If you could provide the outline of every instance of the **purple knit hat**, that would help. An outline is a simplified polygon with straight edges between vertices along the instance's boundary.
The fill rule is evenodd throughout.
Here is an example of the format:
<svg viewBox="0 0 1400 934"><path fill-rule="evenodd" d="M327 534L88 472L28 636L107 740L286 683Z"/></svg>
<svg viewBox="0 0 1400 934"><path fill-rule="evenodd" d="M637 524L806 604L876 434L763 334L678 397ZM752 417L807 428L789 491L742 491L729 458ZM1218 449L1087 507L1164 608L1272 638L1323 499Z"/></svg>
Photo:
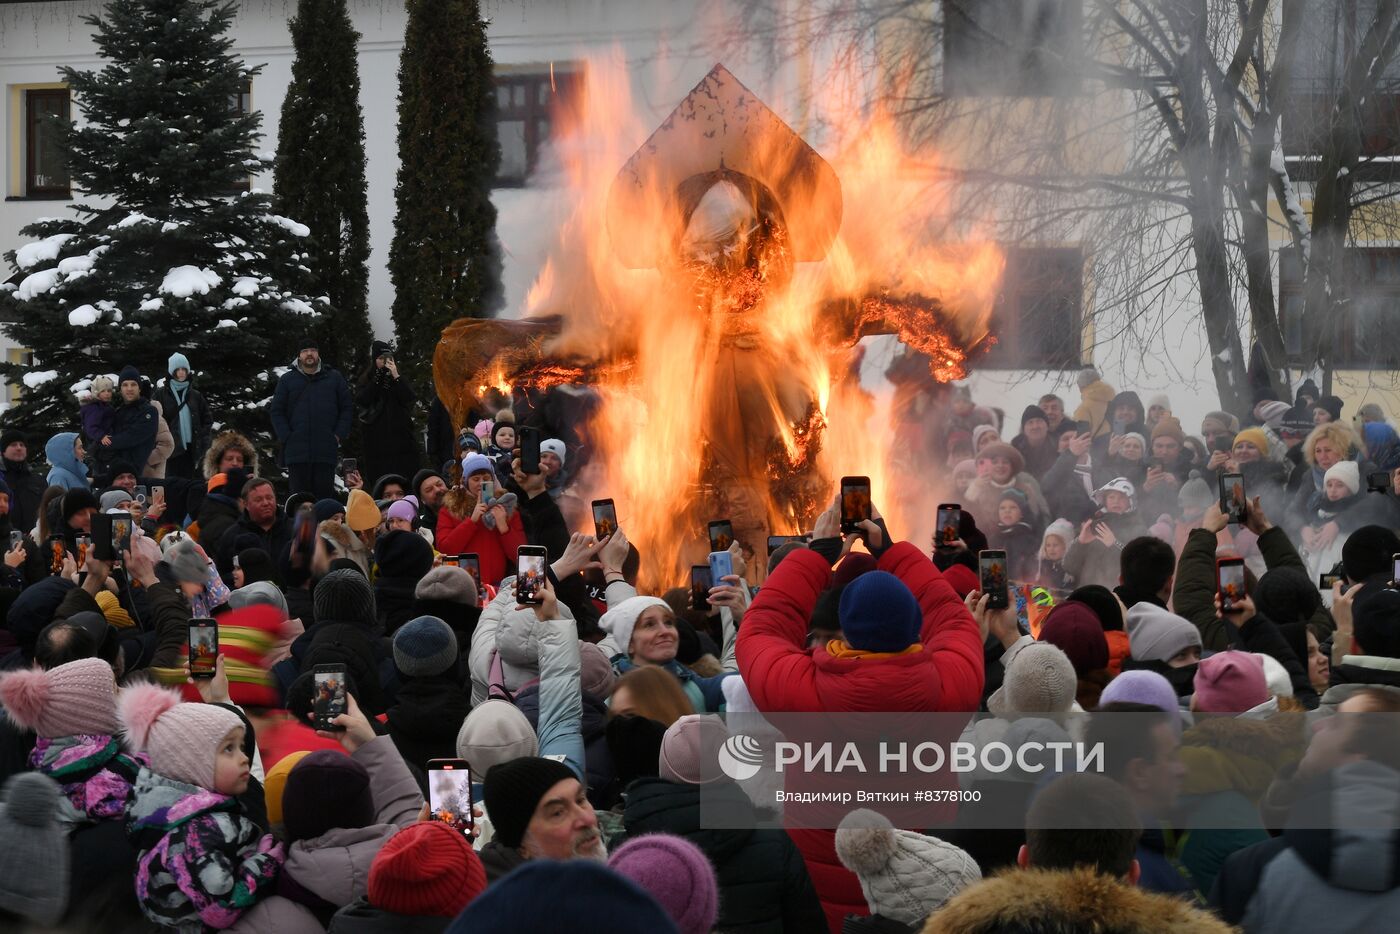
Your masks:
<svg viewBox="0 0 1400 934"><path fill-rule="evenodd" d="M713 868L703 852L694 844L680 837L667 834L648 834L630 840L617 850L608 861L609 868L630 879L656 899L675 923L680 934L707 934L716 924L718 909L718 888Z"/></svg>
<svg viewBox="0 0 1400 934"><path fill-rule="evenodd" d="M49 670L33 669L13 671L0 676L0 702L11 720L20 727L34 730L39 737L52 738L87 734L113 735L120 731L115 708L117 693L113 670L109 664L99 658L86 658L64 664Z"/></svg>
<svg viewBox="0 0 1400 934"><path fill-rule="evenodd" d="M1137 703L1155 707L1165 712L1177 714L1172 720L1179 733L1181 726L1179 701L1175 690L1169 681L1158 672L1142 669L1133 669L1123 672L1111 680L1101 693L1100 706L1118 702Z"/></svg>

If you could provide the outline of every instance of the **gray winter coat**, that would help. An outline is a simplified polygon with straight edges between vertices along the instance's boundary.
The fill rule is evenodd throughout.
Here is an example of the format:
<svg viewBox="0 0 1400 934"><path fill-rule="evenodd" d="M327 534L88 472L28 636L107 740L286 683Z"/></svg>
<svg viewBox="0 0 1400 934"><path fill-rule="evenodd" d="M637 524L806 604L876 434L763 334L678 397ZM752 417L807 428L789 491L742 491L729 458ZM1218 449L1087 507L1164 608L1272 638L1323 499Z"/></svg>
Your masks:
<svg viewBox="0 0 1400 934"><path fill-rule="evenodd" d="M1219 875L1210 900L1227 922L1239 925L1246 934L1282 931L1324 931L1334 934L1391 930L1400 907L1400 866L1394 858L1400 834L1394 827L1394 816L1400 808L1400 773L1368 759L1336 769L1293 809L1294 818L1281 836L1240 850L1229 857Z"/></svg>

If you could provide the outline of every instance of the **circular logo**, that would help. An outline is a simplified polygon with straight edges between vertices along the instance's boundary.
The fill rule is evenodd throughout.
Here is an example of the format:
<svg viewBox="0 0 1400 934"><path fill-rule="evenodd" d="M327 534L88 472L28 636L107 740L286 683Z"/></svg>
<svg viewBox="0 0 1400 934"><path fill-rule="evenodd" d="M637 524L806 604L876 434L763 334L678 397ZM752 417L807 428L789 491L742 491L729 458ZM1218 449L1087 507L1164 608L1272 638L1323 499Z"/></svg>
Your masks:
<svg viewBox="0 0 1400 934"><path fill-rule="evenodd" d="M762 764L762 752L760 744L754 737L744 734L734 734L727 738L718 751L718 759L721 770L730 778L736 781L742 781L752 778L760 771Z"/></svg>

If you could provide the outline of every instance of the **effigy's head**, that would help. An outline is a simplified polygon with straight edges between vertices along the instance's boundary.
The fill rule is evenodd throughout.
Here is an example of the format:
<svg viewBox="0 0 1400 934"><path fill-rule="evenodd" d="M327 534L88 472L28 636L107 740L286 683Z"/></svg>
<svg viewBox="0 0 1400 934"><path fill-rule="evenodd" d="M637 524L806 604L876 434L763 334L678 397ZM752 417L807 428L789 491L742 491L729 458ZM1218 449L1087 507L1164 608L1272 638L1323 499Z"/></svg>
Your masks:
<svg viewBox="0 0 1400 934"><path fill-rule="evenodd" d="M704 280L714 280L722 287L742 293L754 292L745 306L760 298L761 294L788 283L793 267L782 206L770 190L758 180L738 172L724 169L692 176L679 185L676 196L680 216L671 261L698 274Z"/></svg>
<svg viewBox="0 0 1400 934"><path fill-rule="evenodd" d="M841 226L841 185L830 165L790 127L725 68L717 64L620 169L608 193L607 220L613 253L628 268L704 267L733 275L744 269L761 271L769 284L787 281L793 262L822 261Z"/></svg>

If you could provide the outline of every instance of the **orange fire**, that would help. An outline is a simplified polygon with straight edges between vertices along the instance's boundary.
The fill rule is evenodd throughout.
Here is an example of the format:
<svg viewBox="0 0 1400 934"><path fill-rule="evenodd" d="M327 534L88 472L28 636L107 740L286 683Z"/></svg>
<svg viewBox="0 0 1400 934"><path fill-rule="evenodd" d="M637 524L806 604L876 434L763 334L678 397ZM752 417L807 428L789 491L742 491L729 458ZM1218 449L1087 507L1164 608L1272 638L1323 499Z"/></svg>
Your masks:
<svg viewBox="0 0 1400 934"><path fill-rule="evenodd" d="M535 347L537 362L503 349L475 384L479 394L490 387L580 381L598 389L603 405L586 433L596 456L576 486L581 498L613 497L624 529L643 554L644 582L655 588L680 584L690 563L703 563L705 520L728 517L764 565L764 537L810 530L814 515L832 502L836 477L865 474L895 536L908 539L931 530L936 496L895 495L892 468L891 391L868 392L860 386L856 342L863 336L888 332L929 357L932 376L941 382L964 377L970 349L989 343L987 325L1002 271L1003 255L992 242L940 242L952 194L941 179L935 154L905 151L895 122L883 114L863 115L818 101L816 107L834 132L824 161L727 72L718 67L652 136L632 108L628 71L616 56L589 62L585 96L561 133L556 152L574 208L524 305L527 319L557 316L559 325Z"/></svg>

